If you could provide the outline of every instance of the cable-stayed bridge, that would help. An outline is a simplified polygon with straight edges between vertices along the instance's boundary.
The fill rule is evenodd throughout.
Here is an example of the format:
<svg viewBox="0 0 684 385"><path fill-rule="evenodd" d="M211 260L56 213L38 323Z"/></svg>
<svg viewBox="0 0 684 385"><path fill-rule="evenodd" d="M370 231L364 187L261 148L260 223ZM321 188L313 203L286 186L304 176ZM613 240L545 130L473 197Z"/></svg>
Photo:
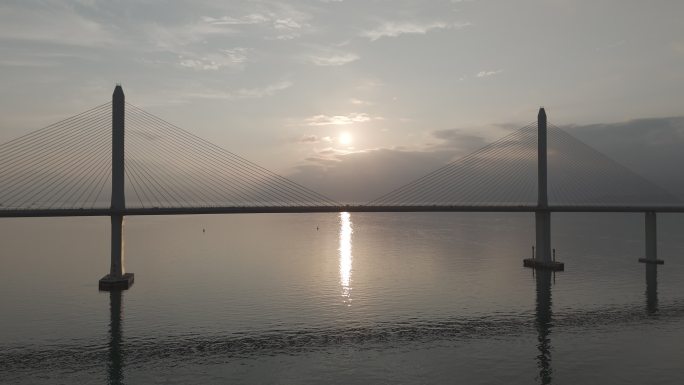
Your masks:
<svg viewBox="0 0 684 385"><path fill-rule="evenodd" d="M653 183L605 156L548 121L544 109L540 109L537 120L471 154L387 193L365 204L342 204L190 133L125 101L122 87L116 86L112 101L0 145L0 217L110 216L112 223L112 267L109 275L99 282L101 288L129 286L134 276L123 269L123 218L128 215L214 214L223 213L391 212L534 212L536 220L536 257L525 262L532 267L562 269L563 265L552 260L550 241L550 217L552 212L644 212L646 220L646 262L663 263L657 259L656 212L684 212L684 202Z"/></svg>

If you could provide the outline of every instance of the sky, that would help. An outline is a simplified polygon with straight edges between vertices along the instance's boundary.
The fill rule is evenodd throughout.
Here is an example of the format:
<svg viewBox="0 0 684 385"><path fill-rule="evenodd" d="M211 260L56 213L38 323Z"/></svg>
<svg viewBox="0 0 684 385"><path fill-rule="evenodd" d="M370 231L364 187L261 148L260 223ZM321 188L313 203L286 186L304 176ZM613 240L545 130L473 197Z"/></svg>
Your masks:
<svg viewBox="0 0 684 385"><path fill-rule="evenodd" d="M684 2L616 0L499 0L300 0L194 1L4 0L0 6L0 143L108 101L116 83L122 83L127 101L216 144L337 199L364 201L462 156L536 119L537 109L543 105L553 123L665 187L684 193L672 163L683 162L684 122L681 102L684 98Z"/></svg>

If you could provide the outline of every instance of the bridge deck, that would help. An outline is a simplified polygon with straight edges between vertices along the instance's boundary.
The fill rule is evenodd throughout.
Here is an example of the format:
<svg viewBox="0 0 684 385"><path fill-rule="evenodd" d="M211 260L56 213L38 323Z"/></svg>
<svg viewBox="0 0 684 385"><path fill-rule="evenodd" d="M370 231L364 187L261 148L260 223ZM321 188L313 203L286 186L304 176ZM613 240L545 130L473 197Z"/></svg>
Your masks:
<svg viewBox="0 0 684 385"><path fill-rule="evenodd" d="M51 217L106 216L117 214L129 216L156 215L224 214L292 213L324 213L347 212L495 212L533 212L541 210L535 206L444 206L436 205L414 206L376 206L354 205L344 205L340 206L298 206L246 207L208 207L186 208L128 208L120 211L109 209L42 209L0 210L0 218L33 217ZM684 213L684 206L550 206L547 210L551 212L604 212L608 213L633 212Z"/></svg>

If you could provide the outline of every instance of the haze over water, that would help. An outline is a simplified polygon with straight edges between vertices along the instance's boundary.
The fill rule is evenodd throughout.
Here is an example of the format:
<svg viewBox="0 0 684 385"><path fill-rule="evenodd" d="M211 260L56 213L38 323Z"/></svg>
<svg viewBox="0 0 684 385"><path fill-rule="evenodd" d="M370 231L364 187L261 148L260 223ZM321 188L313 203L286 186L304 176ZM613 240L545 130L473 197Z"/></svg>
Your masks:
<svg viewBox="0 0 684 385"><path fill-rule="evenodd" d="M681 358L684 351L683 241L684 219L676 215L659 215L659 257L666 261L656 272L635 261L643 255L643 214L553 214L552 239L559 260L566 263L566 272L540 275L522 267L522 258L530 256L534 233L533 214L341 214L130 217L126 219L126 268L137 275L134 287L120 295L97 291L97 281L109 268L109 222L107 218L9 219L0 221L2 251L0 277L2 324L0 331L0 383L25 384L82 383L335 383L340 384L393 383L493 383L678 384L681 379Z"/></svg>

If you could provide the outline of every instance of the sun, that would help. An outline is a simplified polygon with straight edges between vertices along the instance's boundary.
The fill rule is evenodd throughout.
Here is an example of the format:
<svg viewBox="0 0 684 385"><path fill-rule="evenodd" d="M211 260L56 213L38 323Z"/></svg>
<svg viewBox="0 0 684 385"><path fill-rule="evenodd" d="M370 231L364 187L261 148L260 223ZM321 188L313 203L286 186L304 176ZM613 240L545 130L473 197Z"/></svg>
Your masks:
<svg viewBox="0 0 684 385"><path fill-rule="evenodd" d="M352 140L352 137L350 133L348 132L343 132L339 134L338 139L339 143L343 145L347 145L351 144Z"/></svg>

